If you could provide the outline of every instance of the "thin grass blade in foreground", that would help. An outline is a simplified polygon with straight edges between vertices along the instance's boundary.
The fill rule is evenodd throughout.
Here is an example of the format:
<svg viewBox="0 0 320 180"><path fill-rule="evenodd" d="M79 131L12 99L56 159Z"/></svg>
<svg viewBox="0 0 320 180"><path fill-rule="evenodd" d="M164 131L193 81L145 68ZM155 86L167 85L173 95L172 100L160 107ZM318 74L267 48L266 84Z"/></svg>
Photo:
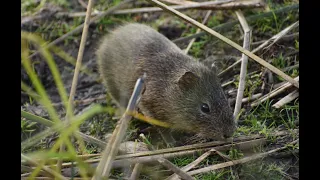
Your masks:
<svg viewBox="0 0 320 180"><path fill-rule="evenodd" d="M21 147L24 148L29 147L37 141L50 135L51 134L46 131L53 132L57 130L60 131L60 135L58 139L48 153L52 153L56 152L62 143L65 143L68 149L69 156L78 162L79 165L83 164L81 159L77 158L76 153L76 151L71 143L68 138L71 134L73 134L84 121L95 115L99 113L105 112L105 109L99 105L95 105L97 106L91 108L82 114L78 116L74 117L69 125L65 122L56 123L55 126L51 127L48 129L32 137L37 137L37 139L33 138L27 139L30 141L25 142L25 141L21 143ZM45 159L38 164L38 165L35 169L30 176L30 178L32 177L36 177L36 176L44 166L46 163ZM84 177L86 177L86 168L83 167L85 166L79 166L80 170L80 174ZM32 139L31 143L30 139Z"/></svg>
<svg viewBox="0 0 320 180"><path fill-rule="evenodd" d="M73 101L77 86L78 81L78 77L80 69L82 65L82 62L84 50L88 32L88 28L90 23L91 12L93 4L93 0L89 0L87 8L87 12L84 24L81 38L80 45L78 53L76 65L73 78L67 106L67 110L65 118L67 123L69 124L70 123L70 119L74 116L73 111ZM57 168L59 172L61 169L62 160L58 160L57 164ZM66 149L65 148L64 144L61 144L59 152L61 153L62 152ZM80 138L79 139L80 145L84 146L84 144ZM84 149L84 147L81 148Z"/></svg>
<svg viewBox="0 0 320 180"><path fill-rule="evenodd" d="M25 32L21 32L21 37L23 40L27 40L31 42L37 46L37 47L41 48L40 51L49 67L50 71L52 74L53 78L58 90L60 97L65 108L67 108L67 93L64 87L60 73L58 68L54 60L52 55L50 53L48 48L42 48L40 47L46 43L41 37L31 33ZM36 75L31 75L33 76L37 76L34 72L29 71L27 66L23 66L27 72L29 76L32 74L31 73ZM29 54L29 49L27 46L23 46L22 50L27 53L28 56ZM27 63L31 60L26 56L25 55L23 62ZM41 83L40 80L36 80L35 77L31 77L30 78L33 83L34 79L36 81L40 81L37 83ZM49 105L53 108L52 104ZM37 91L40 90L39 88ZM45 91L44 88L43 91Z"/></svg>
<svg viewBox="0 0 320 180"><path fill-rule="evenodd" d="M21 44L22 48L21 56L22 60L22 64L28 75L34 87L41 98L41 101L38 103L42 103L42 105L46 108L51 119L55 122L59 122L59 118L57 113L52 105L52 103L43 86L40 80L36 74L32 69L30 60L28 57L29 53L29 49L27 46L27 41L24 39L22 39L22 43ZM25 90L29 90L32 88L29 88ZM45 50L46 49L42 50L45 51Z"/></svg>
<svg viewBox="0 0 320 180"><path fill-rule="evenodd" d="M46 119L35 115L25 111L21 110L21 116L29 120L37 122L49 127L53 126L55 124L51 121ZM106 145L107 144L103 141L94 137L87 135L81 132L77 131L76 134L77 134L83 138L86 142L94 144L100 147L100 148L104 148Z"/></svg>
<svg viewBox="0 0 320 180"><path fill-rule="evenodd" d="M173 14L190 23L218 38L233 47L249 57L267 68L281 77L291 83L298 88L299 88L299 83L292 78L275 67L268 63L264 60L256 55L245 49L240 46L234 42L218 33L215 31L202 24L187 16L175 10L160 2L156 0L147 0L154 3L161 8Z"/></svg>
<svg viewBox="0 0 320 180"><path fill-rule="evenodd" d="M109 177L110 171L112 166L112 162L116 155L118 151L118 148L124 136L128 126L128 122L129 122L132 116L128 115L128 112L132 112L134 111L137 104L140 96L142 92L145 79L146 75L145 73L142 77L137 80L134 90L128 104L126 111L118 122L118 123L108 143L101 159L96 170L96 172L92 179L94 180L98 180L102 177Z"/></svg>
<svg viewBox="0 0 320 180"><path fill-rule="evenodd" d="M43 167L43 171L44 170L55 177L56 177L62 180L69 180L60 174L56 172L49 168L45 167ZM30 158L22 154L21 153L21 158L24 159L29 162L33 164L38 165L38 163L34 161Z"/></svg>

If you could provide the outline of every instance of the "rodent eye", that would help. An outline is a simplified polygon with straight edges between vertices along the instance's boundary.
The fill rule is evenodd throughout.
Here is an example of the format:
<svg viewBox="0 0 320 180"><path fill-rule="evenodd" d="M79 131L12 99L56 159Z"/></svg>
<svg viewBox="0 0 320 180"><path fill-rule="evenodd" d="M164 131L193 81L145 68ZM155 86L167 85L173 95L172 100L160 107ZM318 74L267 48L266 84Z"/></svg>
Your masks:
<svg viewBox="0 0 320 180"><path fill-rule="evenodd" d="M211 112L210 111L208 104L203 103L201 106L201 111L205 113Z"/></svg>

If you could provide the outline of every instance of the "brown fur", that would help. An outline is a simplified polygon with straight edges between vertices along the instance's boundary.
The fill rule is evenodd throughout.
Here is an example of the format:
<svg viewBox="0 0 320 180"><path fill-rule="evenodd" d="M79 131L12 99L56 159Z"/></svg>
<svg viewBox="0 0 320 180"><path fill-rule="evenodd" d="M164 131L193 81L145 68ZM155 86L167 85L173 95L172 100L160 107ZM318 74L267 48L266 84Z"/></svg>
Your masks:
<svg viewBox="0 0 320 180"><path fill-rule="evenodd" d="M172 128L182 128L191 130L201 137L221 139L225 136L231 136L235 129L233 114L218 80L216 72L187 55L173 43L164 36L148 26L133 23L125 25L118 28L106 36L99 47L97 55L99 70L109 93L121 106L126 107L134 87L136 80L145 72L147 76L146 79L146 90L142 96L139 107L144 114L163 121L173 124ZM207 103L210 108L210 113L205 113L201 111L201 107L202 103Z"/></svg>

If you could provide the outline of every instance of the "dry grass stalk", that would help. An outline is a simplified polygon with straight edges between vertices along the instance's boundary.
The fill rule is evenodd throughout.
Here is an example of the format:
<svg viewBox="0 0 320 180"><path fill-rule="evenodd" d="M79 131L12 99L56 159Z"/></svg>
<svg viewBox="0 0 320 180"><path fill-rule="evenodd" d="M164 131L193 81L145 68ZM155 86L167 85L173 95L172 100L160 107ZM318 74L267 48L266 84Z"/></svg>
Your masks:
<svg viewBox="0 0 320 180"><path fill-rule="evenodd" d="M134 90L128 104L126 111L118 122L118 123L104 151L100 162L99 163L94 176L92 179L99 179L102 177L109 177L109 174L112 166L112 162L116 155L118 151L118 149L127 129L128 125L129 122L132 117L131 115L128 115L128 112L133 112L135 109L139 98L143 89L144 82L145 78L145 73L144 76L138 79L135 86Z"/></svg>
<svg viewBox="0 0 320 180"><path fill-rule="evenodd" d="M186 172L195 167L196 166L215 151L216 150L212 149L203 154L194 161L187 165L180 169L185 172ZM177 180L179 178L177 174L174 174L170 176L165 180Z"/></svg>
<svg viewBox="0 0 320 180"><path fill-rule="evenodd" d="M298 97L299 97L299 93L298 90L296 90L292 92L283 98L273 105L272 106L272 107L279 108L290 102Z"/></svg>
<svg viewBox="0 0 320 180"><path fill-rule="evenodd" d="M172 148L163 149L152 151L148 151L131 154L121 155L116 156L115 160L121 160L114 163L114 167L122 167L131 163L126 159L138 159L132 162L137 163L136 161L146 162L150 162L150 158L148 157L154 157L156 156L166 158L170 158L178 156L190 155L196 152L207 151L211 150L213 147L217 151L222 151L232 147L232 144L226 144L228 143L232 143L232 141L225 142L221 141L215 141L213 142L203 143ZM249 148L255 144L261 144L266 140L263 135L252 135L250 136L242 136L234 139L233 141L235 146L243 150ZM294 133L298 133L298 129L290 131L281 131L269 134L270 136L274 136L278 137L288 135ZM100 161L100 159L91 159L84 162L89 163L96 163ZM62 164L63 167L71 167L72 163L70 162ZM149 158L149 159L140 159L138 158ZM100 154L95 154L98 156ZM78 163L73 163L74 165Z"/></svg>
<svg viewBox="0 0 320 180"><path fill-rule="evenodd" d="M249 22L255 21L259 19L270 17L273 17L274 15L285 14L291 11L295 11L296 12L299 8L299 4L295 4L281 8L278 9L274 11L271 11L255 15L250 16L245 19ZM225 31L231 28L235 25L239 23L238 19L233 21L229 22L213 27L212 29L216 31ZM182 43L191 39L200 37L206 34L205 32L201 32L199 33L195 33L195 34L184 37L183 37L178 38L172 41L175 43Z"/></svg>
<svg viewBox="0 0 320 180"><path fill-rule="evenodd" d="M242 2L238 2L234 0L226 0L224 1L213 1L188 4L184 4L169 6L174 9L181 10L192 9L213 10L221 10L240 9L257 8L261 8L265 6L261 1L262 0L256 0L254 1L250 0L246 0ZM156 7L146 7L142 8L126 9L114 11L112 14L118 15L121 14L128 14L143 13L160 12L164 11L160 8ZM59 16L76 17L80 17L85 16L85 12L81 12L69 13L61 12L56 14ZM92 15L99 15L104 12L97 12L99 11L92 13Z"/></svg>
<svg viewBox="0 0 320 180"><path fill-rule="evenodd" d="M173 9L162 3L157 0L147 0L154 3L158 6L167 11L192 24L216 37L243 53L249 57L262 65L281 77L291 83L298 88L299 88L299 83L289 76L277 68L272 65L268 63L264 60L256 55L245 49L240 46L234 42L220 34L204 25L185 15Z"/></svg>
<svg viewBox="0 0 320 180"><path fill-rule="evenodd" d="M291 30L299 25L299 21L295 23L286 28L280 32L269 39L265 41L259 46L250 52L255 53L263 49L264 49L267 45L269 49L273 44L277 42L283 37ZM240 59L224 70L219 73L219 76L223 76L222 75L230 70L241 62L243 58Z"/></svg>
<svg viewBox="0 0 320 180"><path fill-rule="evenodd" d="M157 149L154 154L150 150L151 154L146 154L143 156L139 153L124 155L117 156L115 161L113 162L112 167L115 168L120 168L127 167L134 164L141 163L141 164L148 163L154 163L157 158L161 158L170 159L170 158L186 156L191 155L195 153L204 152L211 150L213 148L217 151L224 151L230 149L232 146L241 150L245 150L258 146L262 145L266 142L266 138L260 138L258 139L253 139L235 143L233 144L225 144L217 146L208 146L202 147L195 149L180 151L170 151L167 153L159 154ZM84 161L87 163L91 163L93 164L98 162L102 160L100 159L93 159L92 160L88 160ZM62 167L69 168L72 166L72 162L62 163ZM73 165L77 164L78 163L73 163ZM171 149L173 148L168 148Z"/></svg>
<svg viewBox="0 0 320 180"><path fill-rule="evenodd" d="M293 86L291 85L293 84L291 84L287 82L288 83L286 83L279 87L275 89L269 93L263 96L257 100L252 103L251 105L252 107L256 106L265 101L268 99L269 99L281 93L287 89ZM299 76L294 79L297 81L299 81Z"/></svg>
<svg viewBox="0 0 320 180"><path fill-rule="evenodd" d="M279 38L278 42L287 41L291 40L299 36L299 32L296 32L291 34L285 35L280 39ZM263 44L265 41L266 43L266 40L262 40L260 41L254 42L253 41L252 46L257 46Z"/></svg>
<svg viewBox="0 0 320 180"><path fill-rule="evenodd" d="M197 3L193 4L181 5L176 5L170 6L171 8L179 10L194 9L207 6L211 6L218 5L235 1L236 0L225 0L223 1L212 1ZM125 14L144 13L159 12L163 11L163 9L156 7L143 7L145 8L141 8L127 9L114 11L113 14ZM58 16L79 17L85 15L84 12L78 12L76 13L57 13ZM100 15L100 12L95 12L97 13L93 13L93 15Z"/></svg>
<svg viewBox="0 0 320 180"><path fill-rule="evenodd" d="M80 69L82 65L82 63L83 55L87 37L88 32L88 28L90 23L91 12L93 4L93 0L89 0L87 8L87 11L83 28L83 33L82 33L80 45L78 53L76 65L72 82L67 109L66 113L66 117L65 117L67 124L70 124L70 119L74 116L73 111L73 101L76 90L77 85L78 81L78 77ZM59 172L61 169L62 160L60 158L57 163L57 168ZM59 152L61 153L65 150L65 146L63 142L60 146L60 148Z"/></svg>
<svg viewBox="0 0 320 180"><path fill-rule="evenodd" d="M239 117L238 116L241 108L244 90L246 81L245 81L247 73L248 56L244 54L242 54L242 61L240 74L239 85L236 100L234 112L235 121L237 121ZM236 11L236 14L239 20L245 34L244 35L243 48L249 51L250 51L251 34L251 30L242 12L240 11Z"/></svg>
<svg viewBox="0 0 320 180"><path fill-rule="evenodd" d="M182 178L186 180L195 180L195 178L194 178L186 173L186 172L183 171L175 165L166 159L162 158L158 158L157 161L162 165L166 167L177 174L178 175Z"/></svg>
<svg viewBox="0 0 320 180"><path fill-rule="evenodd" d="M221 85L223 87L225 87L233 83L234 83L235 80L230 80L232 81L229 81Z"/></svg>
<svg viewBox="0 0 320 180"><path fill-rule="evenodd" d="M196 4L197 2L190 1L184 0L161 0L162 2L166 2L167 3L181 5L192 4Z"/></svg>
<svg viewBox="0 0 320 180"><path fill-rule="evenodd" d="M242 103L244 103L260 98L262 95L262 93L258 93L253 95L249 97L247 97L242 99Z"/></svg>
<svg viewBox="0 0 320 180"><path fill-rule="evenodd" d="M136 164L135 164L134 168L130 177L129 180L134 180L138 179L139 175L140 175L140 171L143 165L144 164L138 163Z"/></svg>
<svg viewBox="0 0 320 180"><path fill-rule="evenodd" d="M242 99L242 103L246 103L252 101L253 101L261 97L262 95L262 93L258 93L253 95L252 95L248 97ZM231 105L234 105L235 103L235 99L230 99L229 101Z"/></svg>
<svg viewBox="0 0 320 180"><path fill-rule="evenodd" d="M188 52L192 46L192 45L196 39L197 38L193 38L190 42L185 50L184 50L187 55L188 53ZM212 10L209 10L206 14L204 20L203 18L202 24L206 24L207 20L209 19L210 15L212 12ZM197 33L201 32L201 29L198 28L196 32Z"/></svg>
<svg viewBox="0 0 320 180"><path fill-rule="evenodd" d="M53 41L48 44L47 44L42 45L48 48L61 42L67 38L68 37L81 31L83 28L85 24L83 23L71 31L67 33ZM103 17L112 13L116 10L120 8L127 3L133 1L131 0L124 0L117 5L110 8L106 11L100 14L95 17L92 18L89 24L89 25L93 23L98 21L99 20ZM31 58L39 54L41 50L41 48L39 49L31 55L28 57Z"/></svg>
<svg viewBox="0 0 320 180"><path fill-rule="evenodd" d="M83 0L78 0L78 2L83 8L87 9L87 5L88 6Z"/></svg>
<svg viewBox="0 0 320 180"><path fill-rule="evenodd" d="M153 161L156 161L167 168L173 172L174 172L178 175L184 179L189 180L193 180L195 179L191 176L190 176L183 171L178 167L166 159L165 159L161 157L159 158L157 158ZM141 137L143 141L148 141L146 137L145 138L144 134L140 134L140 138ZM153 150L155 150L155 147L150 144L150 148ZM141 163L136 163L139 164Z"/></svg>
<svg viewBox="0 0 320 180"><path fill-rule="evenodd" d="M139 157L123 159L115 160L113 163L113 167L116 168L125 167L131 164L140 163L151 163L155 162L156 159L161 158L170 159L170 158L186 156L191 155L197 152L201 152L208 151L213 148L211 147L205 147L207 148L202 148L198 149L183 151L171 153L161 154L156 155ZM216 147L215 145L214 149L218 151L224 151L229 149L232 147L234 147L238 149L245 150L258 146L265 144L266 140L266 138L260 138L262 139L257 139L233 144L229 144Z"/></svg>
<svg viewBox="0 0 320 180"><path fill-rule="evenodd" d="M58 178L62 180L68 180L68 179L57 172L53 170L46 166L42 166L42 169L53 176ZM38 166L38 163L35 161L34 161L30 158L22 154L21 153L21 158L36 166Z"/></svg>
<svg viewBox="0 0 320 180"><path fill-rule="evenodd" d="M163 149L153 151L149 151L141 152L133 154L121 155L117 156L116 159L121 159L137 157L145 156L162 154L176 152L189 150L205 148L212 147L221 146L230 143L237 143L243 141L247 141L264 138L264 137L265 136L261 135L256 134L258 135L244 136L239 137L232 139L234 140L220 141L216 141L204 143L200 143L191 145L189 145L178 147ZM290 132L288 131L281 131L274 133L270 133L270 136L282 136L290 134ZM297 130L294 130L294 132L297 132Z"/></svg>
<svg viewBox="0 0 320 180"><path fill-rule="evenodd" d="M247 157L245 157L241 159L230 161L227 162L214 165L203 168L188 172L189 175L194 175L207 172L212 171L223 168L231 166L238 164L241 164L258 159L263 158L271 154L276 152L288 148L285 146L271 150L267 152L257 154ZM294 144L298 142L298 140L296 140L292 142L289 144Z"/></svg>
<svg viewBox="0 0 320 180"><path fill-rule="evenodd" d="M259 47L261 46L265 48L262 49L266 49L269 48L283 37L287 34L293 29L299 26L299 21L298 21L294 23L283 30L281 32L274 36L266 42L265 42L259 46ZM264 47L268 44L270 44L266 47Z"/></svg>

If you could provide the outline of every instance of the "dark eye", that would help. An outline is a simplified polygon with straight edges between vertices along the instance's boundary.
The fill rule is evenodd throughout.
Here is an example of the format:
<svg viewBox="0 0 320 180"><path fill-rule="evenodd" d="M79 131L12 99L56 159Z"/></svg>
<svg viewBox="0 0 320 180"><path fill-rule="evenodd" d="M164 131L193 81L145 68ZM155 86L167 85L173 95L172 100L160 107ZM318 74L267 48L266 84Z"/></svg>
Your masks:
<svg viewBox="0 0 320 180"><path fill-rule="evenodd" d="M211 112L210 111L209 106L207 104L203 103L201 106L201 111L205 113Z"/></svg>

